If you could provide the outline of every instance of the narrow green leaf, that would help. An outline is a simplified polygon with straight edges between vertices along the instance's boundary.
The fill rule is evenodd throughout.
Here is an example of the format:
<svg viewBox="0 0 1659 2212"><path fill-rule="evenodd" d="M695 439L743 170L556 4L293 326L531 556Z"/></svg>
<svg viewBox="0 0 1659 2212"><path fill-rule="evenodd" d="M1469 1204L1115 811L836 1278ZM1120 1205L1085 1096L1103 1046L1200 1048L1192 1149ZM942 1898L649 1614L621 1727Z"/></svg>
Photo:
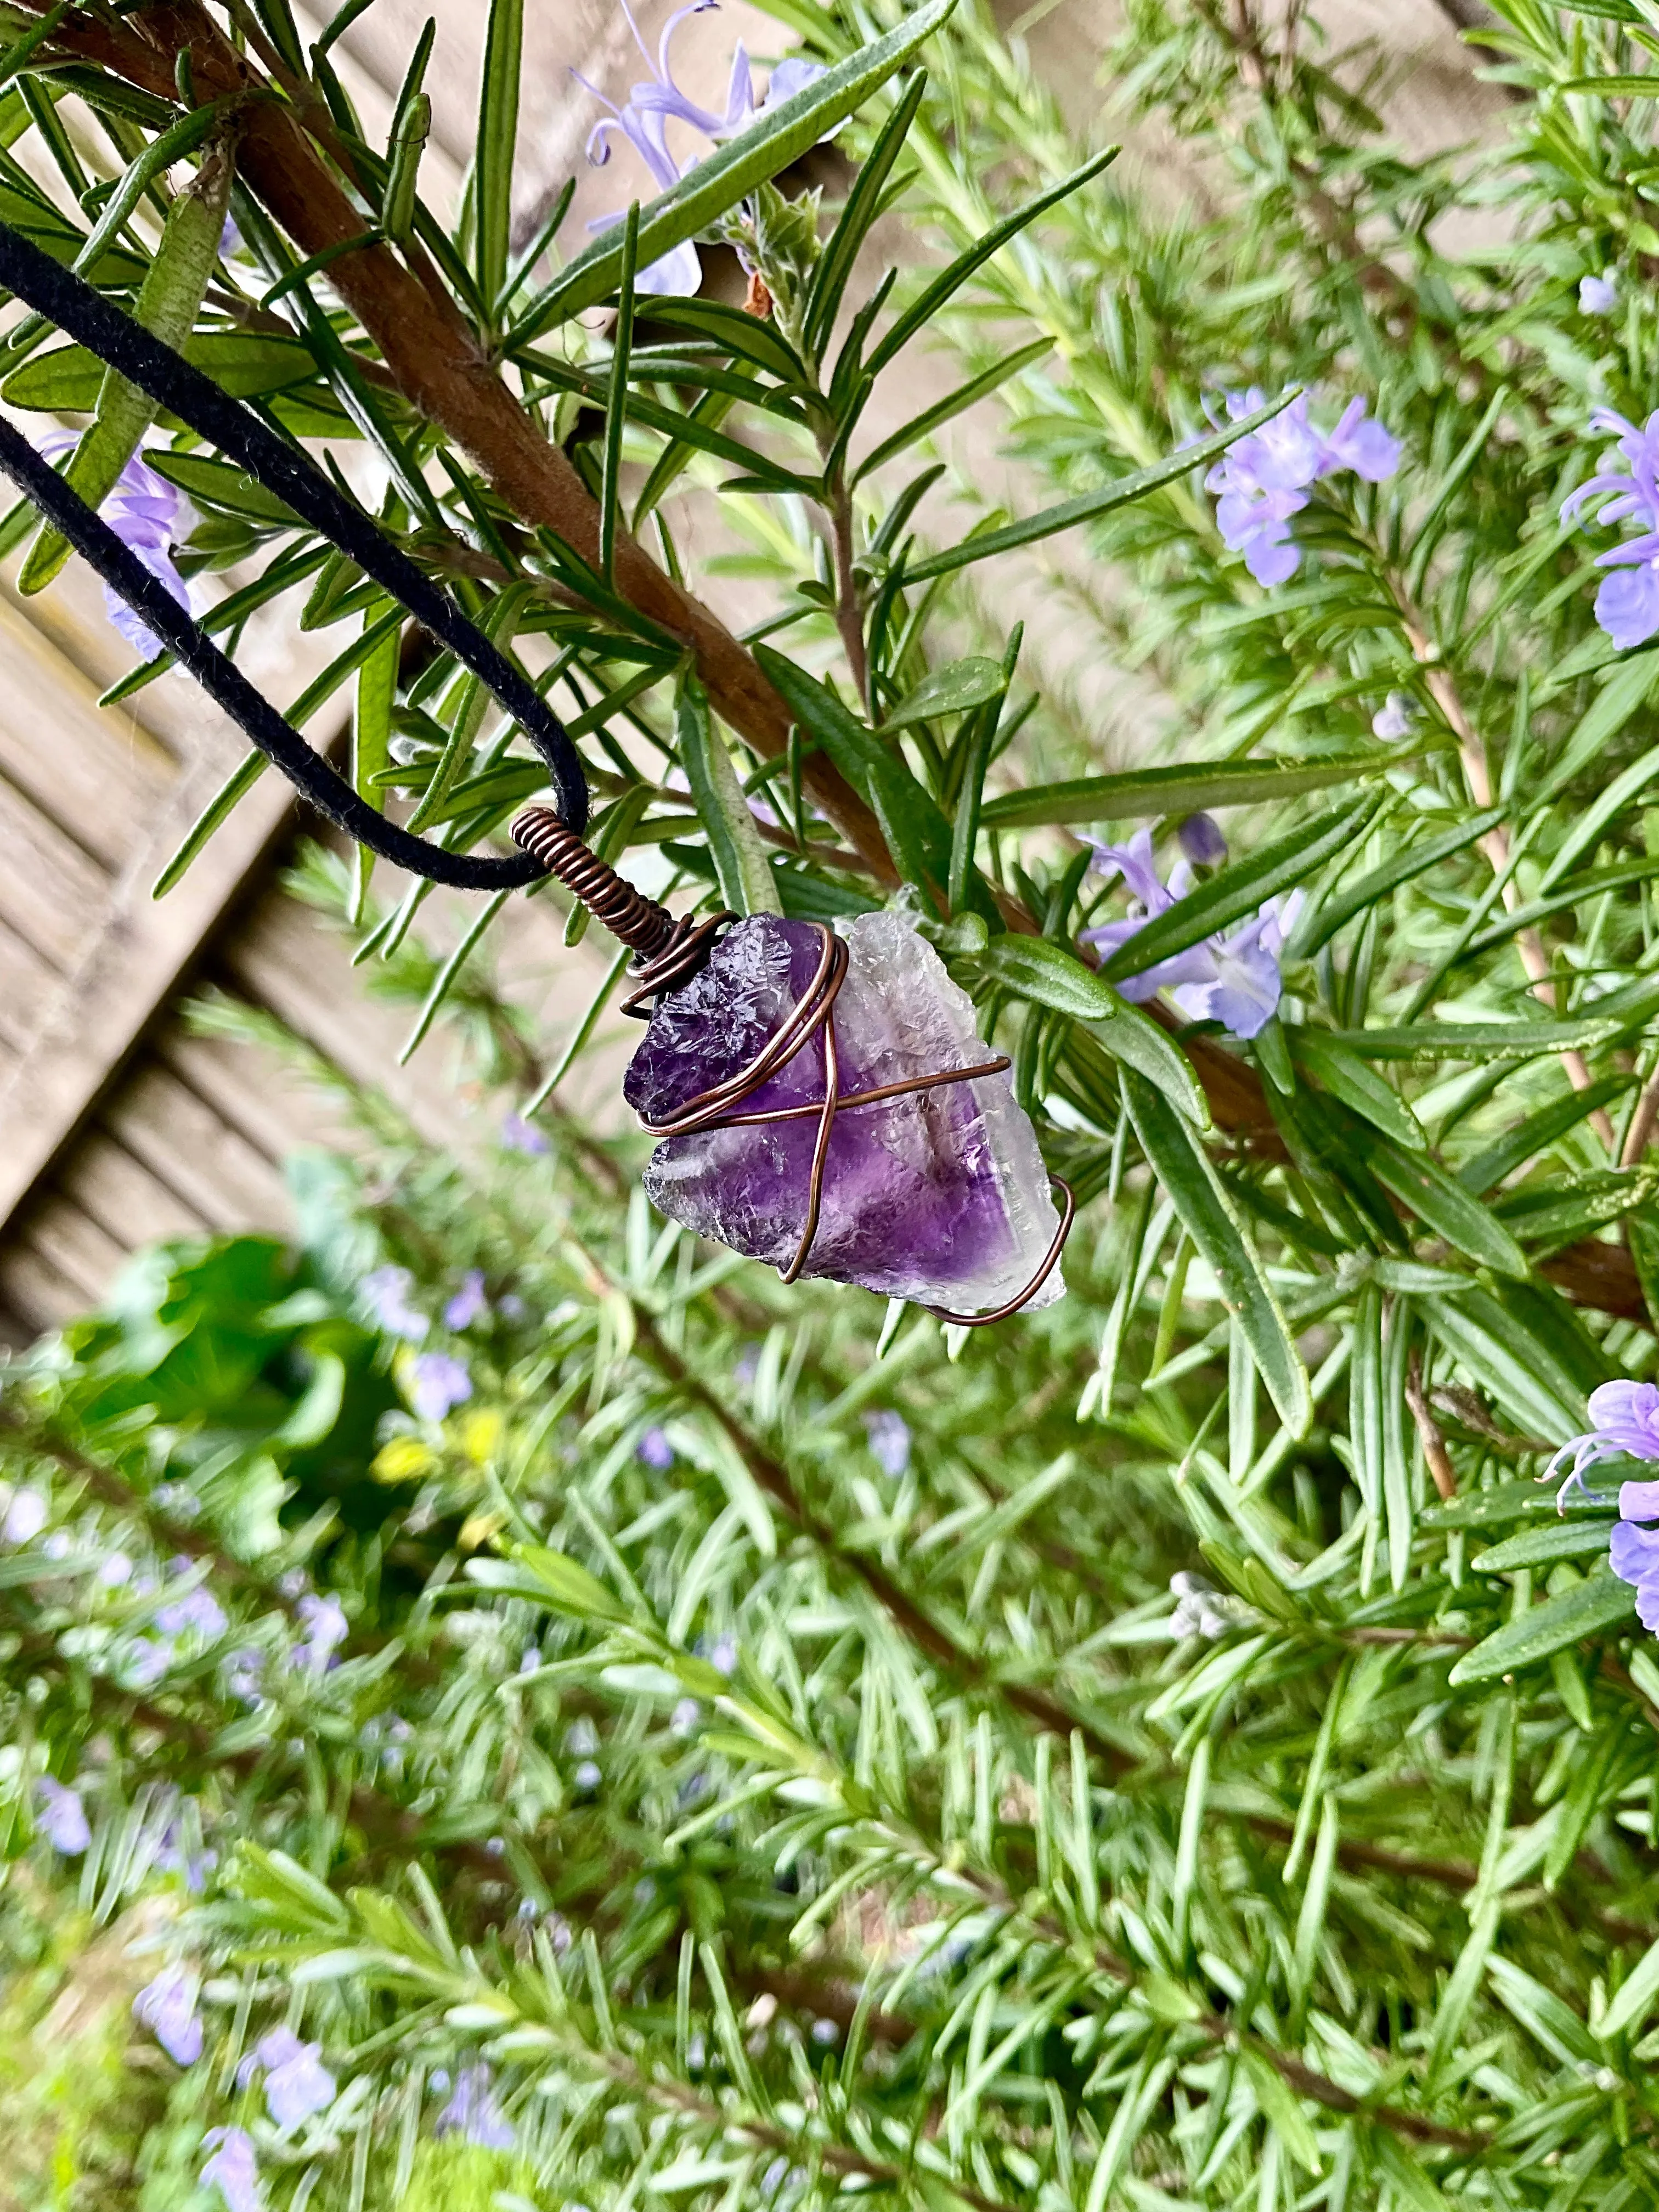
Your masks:
<svg viewBox="0 0 1659 2212"><path fill-rule="evenodd" d="M1638 1079L1632 1073L1611 1075L1583 1091L1571 1090L1490 1145L1458 1170L1458 1180L1473 1196L1484 1196L1521 1165L1546 1151L1599 1108L1609 1107Z"/></svg>
<svg viewBox="0 0 1659 2212"><path fill-rule="evenodd" d="M800 319L806 345L815 355L822 352L831 334L844 293L866 237L879 210L883 191L911 127L927 88L927 73L919 70L907 83L861 167L843 209L811 278Z"/></svg>
<svg viewBox="0 0 1659 2212"><path fill-rule="evenodd" d="M1330 1032L1340 1045L1364 1057L1434 1063L1449 1060L1483 1062L1516 1062L1566 1051L1592 1053L1617 1037L1623 1025L1615 1018L1590 1015L1564 1022L1462 1023L1419 1022L1404 1028L1380 1027Z"/></svg>
<svg viewBox="0 0 1659 2212"><path fill-rule="evenodd" d="M1446 1170L1424 1153L1407 1151L1380 1135L1367 1156L1367 1165L1380 1182L1456 1251L1504 1274L1522 1278L1528 1273L1526 1255L1505 1226Z"/></svg>
<svg viewBox="0 0 1659 2212"><path fill-rule="evenodd" d="M988 658L970 657L948 664L923 678L884 719L883 730L890 731L965 712L1001 696L1008 681L999 662Z"/></svg>
<svg viewBox="0 0 1659 2212"><path fill-rule="evenodd" d="M1304 1435L1314 1412L1308 1381L1266 1273L1227 1191L1180 1115L1142 1074L1126 1067L1122 1074L1126 1103L1146 1158L1215 1278L1228 1310L1237 1316L1283 1425L1295 1436Z"/></svg>
<svg viewBox="0 0 1659 2212"><path fill-rule="evenodd" d="M885 439L859 464L849 482L853 487L921 439L998 389L1005 382L1053 350L1051 340L1042 337L992 364L989 368L933 404Z"/></svg>
<svg viewBox="0 0 1659 2212"><path fill-rule="evenodd" d="M174 887L220 826L257 781L268 765L264 754L252 749L210 799L157 877L152 887L151 897L159 900Z"/></svg>
<svg viewBox="0 0 1659 2212"><path fill-rule="evenodd" d="M530 1545L515 1545L508 1547L508 1557L523 1568L546 1595L547 1602L554 1609L575 1618L615 1623L629 1619L627 1607L585 1567L565 1553L550 1547Z"/></svg>
<svg viewBox="0 0 1659 2212"><path fill-rule="evenodd" d="M1012 829L1053 823L1092 823L1133 817L1154 817L1237 805L1271 804L1389 770L1408 755L1367 752L1301 763L1257 762L1186 764L1090 777L1011 793L986 802L983 817L986 828ZM1501 819L1501 810L1493 810L1492 820Z"/></svg>
<svg viewBox="0 0 1659 2212"><path fill-rule="evenodd" d="M214 267L228 204L231 173L228 152L222 149L210 152L196 177L172 204L160 244L134 306L135 319L169 346L180 346L193 328ZM64 470L64 478L88 504L97 508L112 490L157 412L155 402L111 368L100 382L94 421L81 436ZM18 590L26 594L39 592L58 574L70 556L70 544L54 529L44 523L18 574Z"/></svg>
<svg viewBox="0 0 1659 2212"><path fill-rule="evenodd" d="M1556 1650L1623 1624L1635 1614L1635 1589L1610 1573L1593 1574L1560 1595L1532 1607L1492 1634L1455 1662L1448 1679L1454 1686L1494 1680L1546 1658Z"/></svg>
<svg viewBox="0 0 1659 2212"><path fill-rule="evenodd" d="M1037 541L1084 522L1097 519L1147 496L1218 458L1229 446L1275 416L1294 394L1286 394L1280 399L1204 440L1188 445L1165 460L1115 480L1097 490L1057 504L1021 521L973 533L957 544L905 565L905 582L920 583Z"/></svg>
<svg viewBox="0 0 1659 2212"><path fill-rule="evenodd" d="M1659 1941L1654 1942L1613 1996L1597 2029L1599 2039L1607 2042L1640 2025L1659 1995Z"/></svg>
<svg viewBox="0 0 1659 2212"><path fill-rule="evenodd" d="M993 940L981 959L984 972L1018 998L1070 1016L1081 1024L1109 1054L1144 1078L1199 1130L1210 1127L1207 1101L1188 1060L1174 1040L1069 951L1051 940L1009 933Z"/></svg>
<svg viewBox="0 0 1659 2212"><path fill-rule="evenodd" d="M1550 1563L1559 1559L1607 1553L1612 1529L1618 1525L1615 1519L1559 1521L1504 1540L1474 1555L1469 1562L1471 1568L1480 1572L1501 1573Z"/></svg>
<svg viewBox="0 0 1659 2212"><path fill-rule="evenodd" d="M950 823L895 749L890 751L821 683L771 647L761 643L754 648L757 660L805 732L817 740L840 771L875 810L896 863L908 882L943 893L951 874L951 840Z"/></svg>
<svg viewBox="0 0 1659 2212"><path fill-rule="evenodd" d="M384 811L385 796L374 780L390 765L390 748L401 647L401 630L396 627L380 630L377 645L359 668L353 722L351 775L354 788L368 803ZM350 918L354 925L360 925L366 908L375 856L368 848L359 845L356 850ZM378 617L372 608L364 614L364 633L375 631Z"/></svg>
<svg viewBox="0 0 1659 2212"><path fill-rule="evenodd" d="M1617 776L1578 817L1545 870L1540 884L1540 891L1549 892L1585 852L1593 851L1605 829L1659 773L1659 746L1648 750Z"/></svg>
<svg viewBox="0 0 1659 2212"><path fill-rule="evenodd" d="M477 239L477 272L480 295L492 313L505 288L511 230L513 181L520 105L524 0L489 0L480 94L478 134L472 178Z"/></svg>
<svg viewBox="0 0 1659 2212"><path fill-rule="evenodd" d="M1365 1062L1322 1031L1298 1026L1285 1032L1293 1061L1368 1121L1401 1145L1415 1151L1427 1150L1427 1138L1407 1103Z"/></svg>
<svg viewBox="0 0 1659 2212"><path fill-rule="evenodd" d="M639 204L631 204L625 219L617 313L613 332L613 346L605 419L599 522L599 568L607 584L613 584L615 547L619 516L623 441L628 417L628 384L635 308L635 280L638 264Z"/></svg>
<svg viewBox="0 0 1659 2212"><path fill-rule="evenodd" d="M681 676L676 696L676 738L678 753L708 841L723 900L738 915L782 911L766 847L761 840L727 748L712 722L706 692L689 671Z"/></svg>
<svg viewBox="0 0 1659 2212"><path fill-rule="evenodd" d="M1036 219L1094 179L1115 160L1120 149L1114 145L1104 149L990 229L924 287L912 306L898 317L870 356L866 366L870 373L878 375L914 337L928 325L966 280Z"/></svg>
<svg viewBox="0 0 1659 2212"><path fill-rule="evenodd" d="M1407 847L1352 884L1346 890L1321 899L1298 921L1287 948L1292 957L1311 957L1354 916L1378 904L1395 888L1419 876L1443 860L1467 848L1503 821L1506 809L1494 806L1466 819L1440 836Z"/></svg>

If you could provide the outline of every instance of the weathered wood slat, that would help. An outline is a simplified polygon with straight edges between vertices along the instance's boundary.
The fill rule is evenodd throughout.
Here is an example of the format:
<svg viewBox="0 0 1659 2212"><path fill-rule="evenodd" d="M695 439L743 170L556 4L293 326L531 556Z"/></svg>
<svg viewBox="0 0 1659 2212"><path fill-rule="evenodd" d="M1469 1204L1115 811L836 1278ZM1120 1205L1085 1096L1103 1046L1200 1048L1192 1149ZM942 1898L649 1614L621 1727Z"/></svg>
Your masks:
<svg viewBox="0 0 1659 2212"><path fill-rule="evenodd" d="M9 783L0 778L0 915L25 942L60 972L72 970L104 921L111 890L111 877Z"/></svg>
<svg viewBox="0 0 1659 2212"><path fill-rule="evenodd" d="M128 1249L70 1200L54 1193L46 1194L32 1211L21 1244L34 1251L74 1291L70 1312L88 1309L98 1304L128 1255ZM10 1250L0 1262L0 1288L4 1286Z"/></svg>
<svg viewBox="0 0 1659 2212"><path fill-rule="evenodd" d="M88 1132L65 1165L56 1188L89 1216L109 1229L118 1243L130 1249L155 1241L200 1235L212 1225L207 1218L143 1163L112 1132L96 1127Z"/></svg>
<svg viewBox="0 0 1659 2212"><path fill-rule="evenodd" d="M343 944L291 902L275 897L261 904L250 925L227 950L226 966L232 984L258 1004L266 1006L356 1081L385 1090L429 1141L444 1145L465 1141L472 1125L462 1103L441 1079L446 1048L441 1043L430 1059L407 1070L398 1068L396 1056L413 1019L413 1009L391 1007L366 997L362 975L352 970Z"/></svg>
<svg viewBox="0 0 1659 2212"><path fill-rule="evenodd" d="M250 1226L286 1227L290 1215L282 1176L263 1152L163 1066L144 1064L112 1098L102 1118L104 1125L137 1159L213 1229Z"/></svg>
<svg viewBox="0 0 1659 2212"><path fill-rule="evenodd" d="M0 1036L9 1048L9 1062L27 1048L46 1018L63 984L58 973L3 921L0 920Z"/></svg>
<svg viewBox="0 0 1659 2212"><path fill-rule="evenodd" d="M17 1206L64 1151L140 1036L243 890L247 877L293 816L289 788L275 776L261 780L168 897L157 904L135 902L117 916L102 914L105 927L91 957L76 975L73 997L62 1004L0 1095L0 1238ZM174 847L222 772L218 763L204 760L152 823L149 851L156 866ZM8 867L3 842L0 842L0 879Z"/></svg>
<svg viewBox="0 0 1659 2212"><path fill-rule="evenodd" d="M20 1348L94 1303L84 1289L29 1239L20 1236L9 1240L0 1249L0 1337Z"/></svg>
<svg viewBox="0 0 1659 2212"><path fill-rule="evenodd" d="M14 607L0 598L0 769L20 793L112 875L118 874L136 845L145 842L150 816L178 776L177 763L131 714L97 708L97 687Z"/></svg>
<svg viewBox="0 0 1659 2212"><path fill-rule="evenodd" d="M266 1055L228 1039L194 1035L181 1022L174 1021L159 1036L153 1048L157 1060L213 1108L225 1121L240 1130L277 1170L295 1147L310 1142L325 1142L338 1136L338 1120L315 1090Z"/></svg>

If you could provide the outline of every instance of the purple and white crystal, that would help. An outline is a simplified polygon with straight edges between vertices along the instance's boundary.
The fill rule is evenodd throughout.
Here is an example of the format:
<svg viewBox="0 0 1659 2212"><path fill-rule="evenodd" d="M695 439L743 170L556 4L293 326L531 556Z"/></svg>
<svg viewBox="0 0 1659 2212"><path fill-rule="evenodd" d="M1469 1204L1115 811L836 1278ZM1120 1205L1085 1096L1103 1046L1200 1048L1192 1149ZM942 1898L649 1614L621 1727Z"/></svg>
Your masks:
<svg viewBox="0 0 1659 2212"><path fill-rule="evenodd" d="M821 1221L803 1273L858 1285L879 1293L963 1311L993 1309L1017 1297L1041 1267L1059 1224L1045 1167L1030 1121L1001 1073L837 1113L827 1156ZM693 980L660 1000L623 1083L626 1099L648 1122L665 1121L700 1094L738 1073L758 1054L809 987L818 961L820 939L814 925L760 914L733 926ZM982 1062L992 1056L976 1032L972 1004L905 914L860 915L844 931L850 965L834 1010L842 1096ZM805 1116L770 1124L707 1129L660 1142L645 1174L647 1194L664 1213L698 1234L782 1268L794 1258L805 1220L817 1119ZM824 1051L821 1034L741 1106L745 1113L821 1101L824 1092ZM1056 1268L1031 1304L1048 1304L1064 1291Z"/></svg>

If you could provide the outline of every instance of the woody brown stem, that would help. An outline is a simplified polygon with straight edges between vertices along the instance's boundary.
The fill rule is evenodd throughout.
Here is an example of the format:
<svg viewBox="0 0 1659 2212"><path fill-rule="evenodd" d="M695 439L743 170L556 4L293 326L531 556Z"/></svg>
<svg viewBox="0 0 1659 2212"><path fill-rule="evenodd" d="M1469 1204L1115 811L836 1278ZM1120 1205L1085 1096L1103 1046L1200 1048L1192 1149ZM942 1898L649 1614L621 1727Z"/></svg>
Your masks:
<svg viewBox="0 0 1659 2212"><path fill-rule="evenodd" d="M1456 1476L1443 1436L1428 1402L1423 1386L1420 1353L1414 1346L1410 1355L1405 1393L1429 1470L1441 1499L1449 1502L1456 1497Z"/></svg>

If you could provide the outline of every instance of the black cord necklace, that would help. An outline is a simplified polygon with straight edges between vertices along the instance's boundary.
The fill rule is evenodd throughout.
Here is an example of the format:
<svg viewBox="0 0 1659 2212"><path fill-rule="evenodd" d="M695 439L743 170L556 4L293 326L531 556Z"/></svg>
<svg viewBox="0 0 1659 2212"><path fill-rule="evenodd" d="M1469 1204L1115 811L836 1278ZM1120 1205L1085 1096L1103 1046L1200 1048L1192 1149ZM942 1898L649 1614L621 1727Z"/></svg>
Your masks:
<svg viewBox="0 0 1659 2212"><path fill-rule="evenodd" d="M0 283L210 442L289 507L390 594L481 681L526 732L547 768L562 823L579 836L589 811L585 772L568 732L535 689L456 605L302 453L176 352L10 226L0 222ZM0 416L0 469L87 561L307 799L356 841L408 872L453 887L495 890L528 885L547 872L535 854L499 859L450 854L387 821L308 745L109 526L14 426Z"/></svg>

